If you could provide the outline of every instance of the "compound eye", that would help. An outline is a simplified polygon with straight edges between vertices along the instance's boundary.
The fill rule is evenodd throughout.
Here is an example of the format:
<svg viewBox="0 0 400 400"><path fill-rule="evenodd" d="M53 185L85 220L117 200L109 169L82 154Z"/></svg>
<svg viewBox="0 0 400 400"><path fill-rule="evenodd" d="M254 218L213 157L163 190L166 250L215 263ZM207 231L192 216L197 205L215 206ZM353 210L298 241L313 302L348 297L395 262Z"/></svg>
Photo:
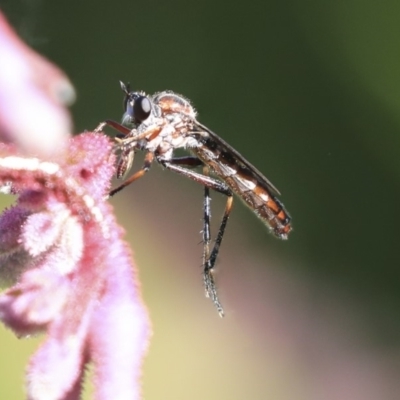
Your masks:
<svg viewBox="0 0 400 400"><path fill-rule="evenodd" d="M144 96L139 96L134 100L133 107L133 117L138 123L142 122L148 118L151 112L151 103L148 97Z"/></svg>

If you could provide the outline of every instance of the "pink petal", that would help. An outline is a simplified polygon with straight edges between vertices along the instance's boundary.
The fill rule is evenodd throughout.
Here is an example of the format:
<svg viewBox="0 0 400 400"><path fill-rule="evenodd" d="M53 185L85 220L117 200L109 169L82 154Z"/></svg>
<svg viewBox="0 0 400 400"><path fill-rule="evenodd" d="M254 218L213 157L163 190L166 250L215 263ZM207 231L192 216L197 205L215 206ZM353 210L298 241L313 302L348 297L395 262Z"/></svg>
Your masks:
<svg viewBox="0 0 400 400"><path fill-rule="evenodd" d="M111 264L108 269L107 283L100 304L96 309L90 326L90 350L92 359L94 363L95 395L96 400L105 400L109 399L130 400L140 398L140 374L143 357L147 349L150 328L146 310L144 309L140 295L133 281L134 277L126 255L126 250L118 243L114 243L112 251L114 256L109 260L120 260L116 269Z"/></svg>
<svg viewBox="0 0 400 400"><path fill-rule="evenodd" d="M0 11L0 60L4 60L0 64L0 139L17 143L26 153L44 156L55 152L69 136L71 129L71 122L69 114L63 106L67 103L71 103L74 98L74 92L72 86L64 74L55 66L24 44L10 27Z"/></svg>

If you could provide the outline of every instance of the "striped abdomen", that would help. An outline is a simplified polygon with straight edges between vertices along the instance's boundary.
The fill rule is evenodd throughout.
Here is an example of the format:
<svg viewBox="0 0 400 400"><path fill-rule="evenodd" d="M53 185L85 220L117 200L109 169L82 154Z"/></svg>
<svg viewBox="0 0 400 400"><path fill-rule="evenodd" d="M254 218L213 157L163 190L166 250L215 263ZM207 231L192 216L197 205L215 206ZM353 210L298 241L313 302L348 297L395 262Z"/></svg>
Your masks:
<svg viewBox="0 0 400 400"><path fill-rule="evenodd" d="M282 239L286 239L291 229L291 219L284 207L274 193L275 192L279 193L274 187L261 173L239 154L233 149L219 138L217 142L213 136L211 139L203 139L203 144L199 147L191 149L204 163L212 169L216 176L223 180L270 228L274 235Z"/></svg>

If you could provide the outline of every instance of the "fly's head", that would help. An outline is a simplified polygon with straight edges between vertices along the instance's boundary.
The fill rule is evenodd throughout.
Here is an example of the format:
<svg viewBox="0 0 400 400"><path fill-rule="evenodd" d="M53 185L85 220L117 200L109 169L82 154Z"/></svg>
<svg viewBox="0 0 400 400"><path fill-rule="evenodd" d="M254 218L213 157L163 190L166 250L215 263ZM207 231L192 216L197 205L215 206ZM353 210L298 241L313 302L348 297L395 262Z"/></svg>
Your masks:
<svg viewBox="0 0 400 400"><path fill-rule="evenodd" d="M127 85L120 81L121 88L125 94L124 101L123 100L124 113L122 119L122 125L132 129L138 128L141 124L146 122L151 116L153 112L154 106L150 98L146 96L144 92L135 92L130 90L129 84Z"/></svg>
<svg viewBox="0 0 400 400"><path fill-rule="evenodd" d="M119 158L117 162L117 178L121 179L124 178L131 168L136 151L143 150L146 146L146 138L138 139L139 134L147 130L148 125L152 124L154 119L157 107L153 104L152 100L141 91L131 91L129 84L120 83L121 88L125 95L123 102L124 113L122 119L122 125L132 130L129 135L119 135L116 139L119 152Z"/></svg>

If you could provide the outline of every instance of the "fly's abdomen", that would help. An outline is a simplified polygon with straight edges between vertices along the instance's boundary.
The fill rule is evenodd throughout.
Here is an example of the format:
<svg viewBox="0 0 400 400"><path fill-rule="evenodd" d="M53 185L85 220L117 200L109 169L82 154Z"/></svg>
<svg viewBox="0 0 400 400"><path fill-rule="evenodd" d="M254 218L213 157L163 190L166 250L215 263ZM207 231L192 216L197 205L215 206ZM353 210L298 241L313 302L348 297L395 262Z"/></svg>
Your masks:
<svg viewBox="0 0 400 400"><path fill-rule="evenodd" d="M253 210L256 214L271 230L274 235L281 239L287 239L288 235L291 230L291 218L281 202L273 192L275 189L267 179L258 173L255 168L239 159L230 151L220 144L212 143L208 142L204 145L192 150L205 164L209 166L218 177L227 183L231 190L241 198L249 208Z"/></svg>
<svg viewBox="0 0 400 400"><path fill-rule="evenodd" d="M291 218L278 198L271 193L271 191L263 187L262 183L254 181L254 178L247 176L240 169L237 173L225 178L225 181L232 189L256 214L265 223L271 228L272 233L280 239L287 239L288 235L291 230Z"/></svg>

